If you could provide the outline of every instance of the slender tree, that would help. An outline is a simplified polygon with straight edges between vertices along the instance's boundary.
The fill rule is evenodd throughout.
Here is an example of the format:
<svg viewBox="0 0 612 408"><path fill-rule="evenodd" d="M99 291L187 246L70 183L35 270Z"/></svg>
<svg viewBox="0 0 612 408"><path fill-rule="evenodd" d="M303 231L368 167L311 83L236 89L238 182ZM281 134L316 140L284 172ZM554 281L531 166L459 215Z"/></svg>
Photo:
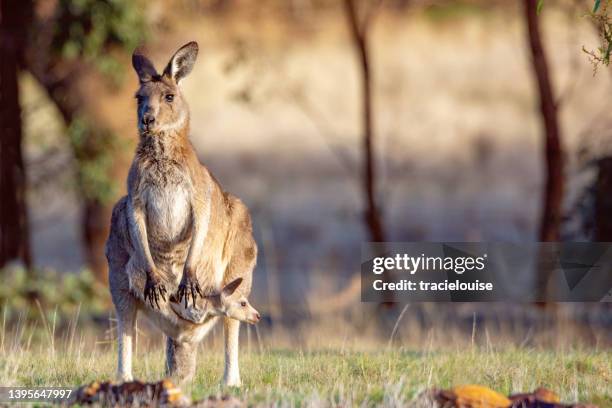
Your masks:
<svg viewBox="0 0 612 408"><path fill-rule="evenodd" d="M365 206L365 222L372 242L385 242L385 233L383 223L381 219L380 208L377 201L376 176L376 160L374 152L374 128L372 71L368 37L372 19L375 9L379 5L375 3L365 14L364 18L360 18L356 0L345 0L344 4L352 39L358 56L360 71L362 91L363 161L363 169L362 182Z"/></svg>
<svg viewBox="0 0 612 408"><path fill-rule="evenodd" d="M561 132L558 119L557 106L551 81L550 72L541 36L538 14L538 0L525 0L524 9L526 20L529 48L531 53L532 67L537 84L542 124L544 132L545 152L545 184L539 232L539 241L559 241L563 197L564 191L564 160L561 142Z"/></svg>
<svg viewBox="0 0 612 408"><path fill-rule="evenodd" d="M19 103L18 74L23 61L23 52L26 40L26 26L31 14L31 1L19 2L2 0L0 4L0 268L13 260L21 260L28 268L31 264L26 203L26 176L22 151L22 132L21 111Z"/></svg>

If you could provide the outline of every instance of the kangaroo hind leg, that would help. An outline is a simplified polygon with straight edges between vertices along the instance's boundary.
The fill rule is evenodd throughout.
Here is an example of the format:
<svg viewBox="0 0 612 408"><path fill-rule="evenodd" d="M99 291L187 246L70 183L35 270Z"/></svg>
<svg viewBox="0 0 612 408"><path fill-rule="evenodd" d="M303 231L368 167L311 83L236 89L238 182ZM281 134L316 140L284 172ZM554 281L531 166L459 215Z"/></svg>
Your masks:
<svg viewBox="0 0 612 408"><path fill-rule="evenodd" d="M166 357L166 372L168 376L176 378L181 382L191 381L195 375L196 367L196 355L197 343L183 342L178 342L168 336L167 340Z"/></svg>
<svg viewBox="0 0 612 408"><path fill-rule="evenodd" d="M125 305L125 308L121 309L117 308L118 347L118 378L123 381L130 381L133 379L132 368L132 363L135 331L135 327L137 311L135 304L130 305ZM126 303L136 303L127 301Z"/></svg>

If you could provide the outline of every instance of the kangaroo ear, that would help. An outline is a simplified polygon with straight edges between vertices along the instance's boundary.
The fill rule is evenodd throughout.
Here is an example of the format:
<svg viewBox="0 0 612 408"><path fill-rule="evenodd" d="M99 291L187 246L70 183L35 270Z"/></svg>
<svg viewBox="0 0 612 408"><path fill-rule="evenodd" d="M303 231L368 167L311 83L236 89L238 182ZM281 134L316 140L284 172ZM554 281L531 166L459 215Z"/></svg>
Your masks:
<svg viewBox="0 0 612 408"><path fill-rule="evenodd" d="M132 64L137 74L141 83L145 82L150 81L153 77L158 75L156 70L151 61L147 57L143 55L141 48L137 48L134 52L132 56Z"/></svg>
<svg viewBox="0 0 612 408"><path fill-rule="evenodd" d="M173 79L177 84L191 72L197 57L199 48L196 42L193 41L181 47L173 56L164 70L164 75Z"/></svg>
<svg viewBox="0 0 612 408"><path fill-rule="evenodd" d="M238 278L229 283L223 288L222 293L223 296L229 296L233 294L238 287L239 287L243 280L243 278Z"/></svg>

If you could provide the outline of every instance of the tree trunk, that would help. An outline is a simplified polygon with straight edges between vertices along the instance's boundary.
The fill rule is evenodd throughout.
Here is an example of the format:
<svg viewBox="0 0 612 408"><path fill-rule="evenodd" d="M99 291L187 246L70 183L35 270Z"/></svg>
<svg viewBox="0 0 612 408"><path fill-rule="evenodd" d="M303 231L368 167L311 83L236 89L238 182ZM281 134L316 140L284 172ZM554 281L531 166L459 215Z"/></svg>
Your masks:
<svg viewBox="0 0 612 408"><path fill-rule="evenodd" d="M26 177L22 149L22 134L21 111L19 103L18 73L22 60L26 34L25 29L31 7L30 2L0 1L0 160L0 269L12 260L19 260L29 268L32 263L29 241L26 194Z"/></svg>
<svg viewBox="0 0 612 408"><path fill-rule="evenodd" d="M377 201L376 186L376 165L373 142L374 136L372 78L367 36L367 21L360 25L355 0L345 0L345 6L352 38L359 58L361 81L363 92L362 96L363 140L363 166L362 184L365 206L365 223L369 232L370 240L374 242L385 242L385 234Z"/></svg>
<svg viewBox="0 0 612 408"><path fill-rule="evenodd" d="M363 159L362 186L365 206L364 219L366 227L369 233L370 242L385 242L386 236L377 200L376 177L376 158L374 152L374 125L372 73L371 69L368 39L369 25L373 9L367 12L364 20L360 22L357 6L355 0L344 0L345 7L353 43L358 55L360 69L362 92ZM380 310L394 308L394 297L392 293L385 293L380 304ZM384 272L382 276L386 281L390 279L388 273Z"/></svg>
<svg viewBox="0 0 612 408"><path fill-rule="evenodd" d="M109 234L113 203L104 203L94 199L85 199L83 205L83 209L82 232L86 258L88 266L99 281L103 282L107 282L108 272L108 267L105 255L105 244Z"/></svg>
<svg viewBox="0 0 612 408"><path fill-rule="evenodd" d="M84 121L85 134L79 137L80 141L70 140L79 176L77 182L81 204L81 236L87 265L99 281L106 282L108 273L104 250L109 231L112 209L117 197L116 193L106 193L107 197L101 197L84 174L83 169L90 167L99 160L105 160L109 167L97 169L103 173L98 176L108 179L109 184L115 186L115 191L122 191L130 161L127 154L136 139L136 132L134 124L133 100L131 96L136 85L116 88L109 86L103 77L92 68L77 62L75 67L59 72L53 63L43 69L32 60L29 66L30 72L44 88L61 113L67 127L76 120Z"/></svg>
<svg viewBox="0 0 612 408"><path fill-rule="evenodd" d="M560 229L564 184L563 163L564 159L561 144L561 134L558 122L557 108L553 92L548 64L542 42L537 12L537 0L525 0L525 10L529 42L532 60L532 64L534 75L537 81L542 121L545 134L545 161L546 165L545 180L545 186L541 216L539 234L539 241L558 241L560 236Z"/></svg>
<svg viewBox="0 0 612 408"><path fill-rule="evenodd" d="M560 237L561 216L564 186L563 159L560 130L558 122L557 107L552 87L549 69L541 37L537 8L537 0L525 0L525 12L533 72L537 83L540 106L541 118L545 135L545 186L542 204L539 233L539 241L545 242L558 241ZM540 266L536 272L536 290L544 300L549 292L549 280L553 272L551 266ZM555 313L556 307L547 301L537 302L537 305ZM546 253L542 252L539 257L545 257Z"/></svg>
<svg viewBox="0 0 612 408"><path fill-rule="evenodd" d="M598 242L612 242L612 217L609 216L612 214L612 158L608 157L599 160L598 165L598 173L595 185L595 205L594 224L595 230L594 239Z"/></svg>

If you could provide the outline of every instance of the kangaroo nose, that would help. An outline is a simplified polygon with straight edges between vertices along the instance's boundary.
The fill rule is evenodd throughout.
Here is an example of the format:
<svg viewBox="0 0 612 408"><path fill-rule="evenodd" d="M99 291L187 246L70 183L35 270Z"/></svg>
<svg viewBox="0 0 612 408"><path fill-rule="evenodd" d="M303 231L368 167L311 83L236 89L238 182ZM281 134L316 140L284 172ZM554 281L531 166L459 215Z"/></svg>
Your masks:
<svg viewBox="0 0 612 408"><path fill-rule="evenodd" d="M142 118L142 123L147 126L148 126L154 123L155 121L155 119L153 115L146 113L148 114L144 114Z"/></svg>
<svg viewBox="0 0 612 408"><path fill-rule="evenodd" d="M261 318L260 314L258 313L256 313L255 316L257 321L259 321Z"/></svg>

